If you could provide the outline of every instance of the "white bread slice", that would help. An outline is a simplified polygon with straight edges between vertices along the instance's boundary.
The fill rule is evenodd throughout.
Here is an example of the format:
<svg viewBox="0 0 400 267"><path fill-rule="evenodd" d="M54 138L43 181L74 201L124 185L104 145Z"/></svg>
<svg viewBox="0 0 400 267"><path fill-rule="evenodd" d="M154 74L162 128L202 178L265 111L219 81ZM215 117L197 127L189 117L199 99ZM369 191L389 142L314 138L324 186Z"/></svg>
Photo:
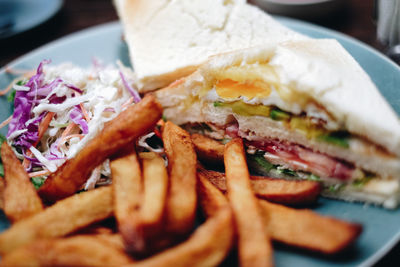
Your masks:
<svg viewBox="0 0 400 267"><path fill-rule="evenodd" d="M400 180L400 123L397 116L369 78L352 57L334 40L312 40L292 42L252 48L216 56L203 65L194 73L181 81L155 93L163 106L166 117L178 124L193 122L210 122L216 125L224 125L234 118L238 121L240 129L246 132L252 131L254 136L265 137L271 137L298 143L315 150L353 163L357 166L376 173L384 177L392 177ZM351 133L362 138L352 141L348 149L321 142L310 140L294 131L289 131L275 121L265 117L257 116L248 117L234 114L230 108L215 108L212 103L205 98L199 97L199 92L214 79L214 74L222 71L232 65L245 65L268 61L274 68L282 83L290 83L292 92L300 92L311 97L330 112L341 125ZM383 152L379 147L383 147L387 152Z"/></svg>
<svg viewBox="0 0 400 267"><path fill-rule="evenodd" d="M166 86L175 80L190 74L210 56L235 50L263 44L274 43L290 40L309 39L304 36L288 29L277 22L266 13L254 6L247 4L245 0L113 0L124 28L125 38L129 48L131 61L137 76L137 85L141 93Z"/></svg>

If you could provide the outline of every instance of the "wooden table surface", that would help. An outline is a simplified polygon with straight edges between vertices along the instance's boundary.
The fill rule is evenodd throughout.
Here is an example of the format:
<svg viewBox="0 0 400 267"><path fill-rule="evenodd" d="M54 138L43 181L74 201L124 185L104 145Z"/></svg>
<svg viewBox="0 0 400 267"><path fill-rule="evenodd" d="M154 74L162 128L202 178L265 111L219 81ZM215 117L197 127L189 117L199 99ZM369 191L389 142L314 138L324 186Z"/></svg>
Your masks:
<svg viewBox="0 0 400 267"><path fill-rule="evenodd" d="M0 41L0 67L4 66L11 61L24 54L42 45L66 35L88 27L116 20L118 19L117 15L110 0L65 0L62 10L47 22L34 29L9 39ZM320 25L349 35L383 52L385 48L376 41L376 26L373 17L373 0L348 0L347 6L344 9L330 17L312 22ZM400 262L400 243L393 250L376 265L380 267L385 266L393 266L393 264Z"/></svg>

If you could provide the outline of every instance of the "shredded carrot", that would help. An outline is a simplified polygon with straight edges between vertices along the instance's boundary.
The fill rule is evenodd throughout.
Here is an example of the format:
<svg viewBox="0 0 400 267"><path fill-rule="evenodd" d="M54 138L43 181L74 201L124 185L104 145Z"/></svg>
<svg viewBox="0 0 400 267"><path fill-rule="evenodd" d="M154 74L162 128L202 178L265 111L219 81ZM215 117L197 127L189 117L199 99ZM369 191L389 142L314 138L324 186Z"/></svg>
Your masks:
<svg viewBox="0 0 400 267"><path fill-rule="evenodd" d="M32 76L34 72L32 71L25 73L24 75L16 78L5 88L7 89L0 90L0 96L2 96L6 94L12 89L14 84L18 82L23 77L28 77Z"/></svg>
<svg viewBox="0 0 400 267"><path fill-rule="evenodd" d="M122 104L122 107L123 109L127 107L128 106L133 103L134 98L132 97L130 97L126 102Z"/></svg>
<svg viewBox="0 0 400 267"><path fill-rule="evenodd" d="M26 158L25 157L22 163L22 166L26 169L27 169L30 162L31 161ZM29 149L26 153L27 156L30 157L33 155L31 151Z"/></svg>
<svg viewBox="0 0 400 267"><path fill-rule="evenodd" d="M5 72L8 73L16 75L20 75L33 71L30 69L20 69L12 68L8 66L5 67Z"/></svg>
<svg viewBox="0 0 400 267"><path fill-rule="evenodd" d="M63 144L65 143L66 139L66 138L76 125L76 124L72 122L72 123L69 124L66 128L62 134L60 139L57 145L57 147L59 147Z"/></svg>
<svg viewBox="0 0 400 267"><path fill-rule="evenodd" d="M51 121L55 114L54 112L48 112L44 118L39 125L38 134L38 140L32 145L35 147L36 147L42 138L48 127ZM30 161L27 159L25 157L22 163L23 167L26 168L28 167ZM26 152L27 156L31 157L32 156L32 152L29 150Z"/></svg>
<svg viewBox="0 0 400 267"><path fill-rule="evenodd" d="M36 177L49 175L51 172L48 170L41 170L43 171L32 172L28 174L30 178L31 177Z"/></svg>
<svg viewBox="0 0 400 267"><path fill-rule="evenodd" d="M6 89L0 90L0 96L2 96L8 93L12 88L14 84L14 83L18 81L18 79L14 79L16 80L13 80L12 84L11 82L10 84Z"/></svg>
<svg viewBox="0 0 400 267"><path fill-rule="evenodd" d="M81 109L86 121L89 122L90 120L89 114L88 113L84 107L83 103L80 103L80 105Z"/></svg>
<svg viewBox="0 0 400 267"><path fill-rule="evenodd" d="M12 115L9 116L9 117L0 124L0 129L7 125L8 125L12 118Z"/></svg>
<svg viewBox="0 0 400 267"><path fill-rule="evenodd" d="M49 125L55 114L54 112L48 112L44 118L41 122L39 126L38 133L38 141L34 144L35 148L36 146L41 139L48 128Z"/></svg>

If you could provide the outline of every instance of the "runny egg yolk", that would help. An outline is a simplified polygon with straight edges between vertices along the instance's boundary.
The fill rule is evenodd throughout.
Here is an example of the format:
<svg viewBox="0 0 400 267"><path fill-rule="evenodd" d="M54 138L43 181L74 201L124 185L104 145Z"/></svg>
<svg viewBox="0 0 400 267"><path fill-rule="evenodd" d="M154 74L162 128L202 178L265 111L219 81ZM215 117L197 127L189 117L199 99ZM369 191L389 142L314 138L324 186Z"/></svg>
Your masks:
<svg viewBox="0 0 400 267"><path fill-rule="evenodd" d="M238 98L242 96L246 97L248 99L259 98L263 98L268 97L271 92L271 89L266 83L254 81L252 82L240 82L229 79L223 79L225 80L220 80L216 82L215 87L217 93L221 98L229 100Z"/></svg>

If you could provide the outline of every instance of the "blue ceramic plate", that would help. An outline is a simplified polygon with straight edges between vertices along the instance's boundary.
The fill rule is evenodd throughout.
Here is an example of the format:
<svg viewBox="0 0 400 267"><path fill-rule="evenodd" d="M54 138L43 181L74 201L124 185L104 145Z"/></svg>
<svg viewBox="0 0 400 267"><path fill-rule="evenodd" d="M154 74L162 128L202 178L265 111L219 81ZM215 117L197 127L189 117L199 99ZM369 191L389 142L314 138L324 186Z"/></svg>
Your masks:
<svg viewBox="0 0 400 267"><path fill-rule="evenodd" d="M49 19L59 11L62 6L63 0L0 0L0 39L10 37L35 27L41 24Z"/></svg>
<svg viewBox="0 0 400 267"><path fill-rule="evenodd" d="M289 249L278 246L275 253L276 266L341 266L372 265L391 249L400 238L400 210L390 211L375 207L354 203L349 203L321 198L313 209L321 214L329 215L350 221L358 222L363 224L364 230L354 247L348 253L337 258L331 259ZM52 59L53 64L69 61L82 66L90 66L93 57L101 58L105 63L112 63L119 59L125 64L129 64L127 48L121 40L121 28L118 21L88 29L53 42L38 49L9 64L9 66L21 69L34 69L42 59ZM356 59L371 77L397 113L400 113L400 69L384 56L371 48L357 41L342 34L299 21L281 18L277 18L282 23L295 30L316 38L336 38ZM0 100L0 122L11 114L11 105L3 96ZM4 68L0 73L0 88L5 88L15 77L5 73ZM8 227L7 220L0 220L0 227L4 228ZM6 129L0 129L1 134L6 134Z"/></svg>

